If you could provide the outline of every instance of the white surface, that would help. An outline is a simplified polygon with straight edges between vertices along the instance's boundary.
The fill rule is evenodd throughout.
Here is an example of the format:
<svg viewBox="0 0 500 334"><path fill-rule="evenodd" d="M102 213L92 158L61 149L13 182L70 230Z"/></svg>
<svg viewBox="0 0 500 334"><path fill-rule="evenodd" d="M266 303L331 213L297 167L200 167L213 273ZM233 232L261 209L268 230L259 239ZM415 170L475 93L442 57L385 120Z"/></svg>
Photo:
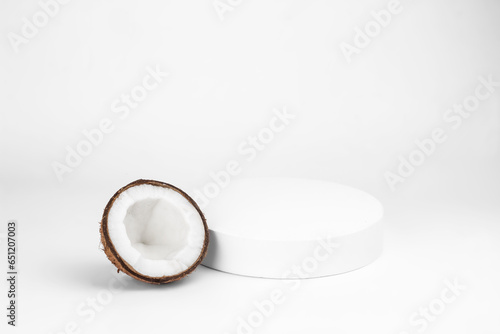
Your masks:
<svg viewBox="0 0 500 334"><path fill-rule="evenodd" d="M291 267L311 257L314 262L309 273L304 277L317 277L342 273L356 269L368 264L381 254L383 241L382 222L383 210L381 204L372 196L354 188L325 181L295 178L248 178L233 181L220 195L211 200L205 211L209 224L211 243L207 256L203 264L209 267L231 273L258 277L281 278L291 278L289 271ZM316 261L319 266L314 269Z"/></svg>
<svg viewBox="0 0 500 334"><path fill-rule="evenodd" d="M128 188L116 198L108 214L108 229L110 238L115 248L122 258L136 270L142 274L153 277L171 276L179 273L190 267L199 257L204 242L205 232L203 222L196 208L183 196L175 190L162 187L145 184Z"/></svg>
<svg viewBox="0 0 500 334"><path fill-rule="evenodd" d="M410 316L439 296L445 280L457 278L467 287L460 297L437 318L426 332L465 334L473 332L496 334L500 326L500 289L498 283L500 279L500 212L497 205L472 206L464 201L461 206L419 202L418 207L393 200L386 207L386 235L384 255L372 264L347 274L306 280L296 289L280 280L260 279L228 274L200 266L190 276L176 283L160 286L144 284L122 274L118 275L127 285L113 293L104 305L96 301L99 311L89 312L88 300L106 295L110 285L115 283L116 270L99 249L98 223L103 206L115 189L111 186L106 193L82 187L76 192L69 190L38 190L19 187L1 200L7 205L1 214L10 217L15 216L19 222L20 277L19 282L19 328L5 333L60 333L68 323L75 322L84 333L98 334L113 331L127 333L165 331L174 328L179 331L213 333L235 333L239 317L245 318L256 309L254 303L266 299L275 288L285 291L284 301L255 333L280 333L290 329L302 333L323 329L326 333L359 334L366 333L383 334L414 330L409 324ZM57 203L57 207L40 202L41 195Z"/></svg>

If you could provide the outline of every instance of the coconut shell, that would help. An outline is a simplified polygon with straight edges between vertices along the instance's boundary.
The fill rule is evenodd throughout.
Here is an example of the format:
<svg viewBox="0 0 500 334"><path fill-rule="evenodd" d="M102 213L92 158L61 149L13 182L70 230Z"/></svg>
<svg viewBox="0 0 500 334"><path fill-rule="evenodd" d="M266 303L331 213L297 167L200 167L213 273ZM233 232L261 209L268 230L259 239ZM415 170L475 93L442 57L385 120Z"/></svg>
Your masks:
<svg viewBox="0 0 500 334"><path fill-rule="evenodd" d="M153 180L147 180L139 179L119 189L112 197L106 205L100 225L101 242L105 253L108 259L115 265L117 269L136 279L147 283L156 284L163 284L173 282L183 278L193 272L202 261L206 255L209 242L209 232L205 217L201 210L194 200L182 190L170 184ZM142 185L147 184L171 189L179 193L193 205L200 215L204 226L205 236L203 246L199 257L191 266L184 271L173 276L153 277L144 275L138 272L128 263L122 258L116 250L110 238L108 228L108 215L116 199L126 190L132 187Z"/></svg>

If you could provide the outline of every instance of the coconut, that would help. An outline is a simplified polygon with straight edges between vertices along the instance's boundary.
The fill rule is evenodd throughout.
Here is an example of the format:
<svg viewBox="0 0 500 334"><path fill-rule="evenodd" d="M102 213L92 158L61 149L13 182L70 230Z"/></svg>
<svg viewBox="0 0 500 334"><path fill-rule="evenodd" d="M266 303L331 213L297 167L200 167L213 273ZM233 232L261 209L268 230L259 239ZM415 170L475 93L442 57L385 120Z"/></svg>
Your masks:
<svg viewBox="0 0 500 334"><path fill-rule="evenodd" d="M161 284L176 281L190 274L202 261L206 254L209 241L209 235L205 217L193 199L180 189L170 184L152 180L137 180L125 186L116 192L105 207L100 227L101 239L104 251L110 261L121 271L134 278L141 281L154 284Z"/></svg>

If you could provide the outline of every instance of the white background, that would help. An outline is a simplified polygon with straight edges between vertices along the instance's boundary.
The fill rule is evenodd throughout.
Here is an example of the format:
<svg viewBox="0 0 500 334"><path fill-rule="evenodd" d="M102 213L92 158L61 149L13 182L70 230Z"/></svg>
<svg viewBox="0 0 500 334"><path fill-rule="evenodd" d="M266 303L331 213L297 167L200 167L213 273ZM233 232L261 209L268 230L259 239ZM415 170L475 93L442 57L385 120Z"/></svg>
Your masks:
<svg viewBox="0 0 500 334"><path fill-rule="evenodd" d="M211 1L72 1L60 7L58 13L16 52L9 40L9 33L21 34L24 16L30 20L41 9L37 1L3 0L0 6L0 128L0 220L17 219L20 225L19 332L60 333L70 321L78 324L83 333L150 331L235 333L239 316L245 318L279 281L237 277L201 267L186 280L159 288L131 281L89 322L75 311L80 304L105 289L114 269L99 248L98 223L107 201L118 188L138 178L151 178L175 184L190 193L211 181L209 173L222 170L230 159L242 162L242 171L238 176L294 176L325 179L354 186L377 196L386 209L386 251L379 261L354 273L304 282L300 289L286 294L286 301L254 332L383 333L417 332L407 319L438 296L446 279L458 278L467 288L425 331L431 333L500 333L500 290L500 208L500 87L455 129L442 120L447 110L475 92L479 76L500 79L500 2L491 0L401 1L402 11L348 62L340 47L342 42L353 44L355 29L373 20L371 13L388 7L388 1L241 1L221 20ZM396 172L400 155L406 157L417 148L414 141L428 138L435 127L442 127L448 136L414 173L392 191L385 178L386 171ZM115 127L60 183L52 166L55 161L64 163L68 150L86 138L81 131L96 128L104 117L112 120ZM297 117L249 163L237 150L239 145L268 125L273 109L285 107ZM170 75L124 120L112 111L112 103L141 83L149 68L159 67Z"/></svg>

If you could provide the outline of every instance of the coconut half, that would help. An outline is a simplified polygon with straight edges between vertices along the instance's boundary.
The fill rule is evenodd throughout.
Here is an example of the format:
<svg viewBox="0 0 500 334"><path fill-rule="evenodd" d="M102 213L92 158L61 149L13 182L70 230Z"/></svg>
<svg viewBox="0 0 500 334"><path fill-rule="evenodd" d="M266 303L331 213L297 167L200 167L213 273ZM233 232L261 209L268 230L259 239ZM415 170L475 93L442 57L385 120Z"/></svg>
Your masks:
<svg viewBox="0 0 500 334"><path fill-rule="evenodd" d="M102 245L109 260L121 271L136 279L149 283L158 284L168 283L182 278L191 273L202 261L206 254L209 240L208 228L203 214L195 201L184 192L176 187L166 183L150 180L137 180L118 190L110 200L105 208L100 228Z"/></svg>

